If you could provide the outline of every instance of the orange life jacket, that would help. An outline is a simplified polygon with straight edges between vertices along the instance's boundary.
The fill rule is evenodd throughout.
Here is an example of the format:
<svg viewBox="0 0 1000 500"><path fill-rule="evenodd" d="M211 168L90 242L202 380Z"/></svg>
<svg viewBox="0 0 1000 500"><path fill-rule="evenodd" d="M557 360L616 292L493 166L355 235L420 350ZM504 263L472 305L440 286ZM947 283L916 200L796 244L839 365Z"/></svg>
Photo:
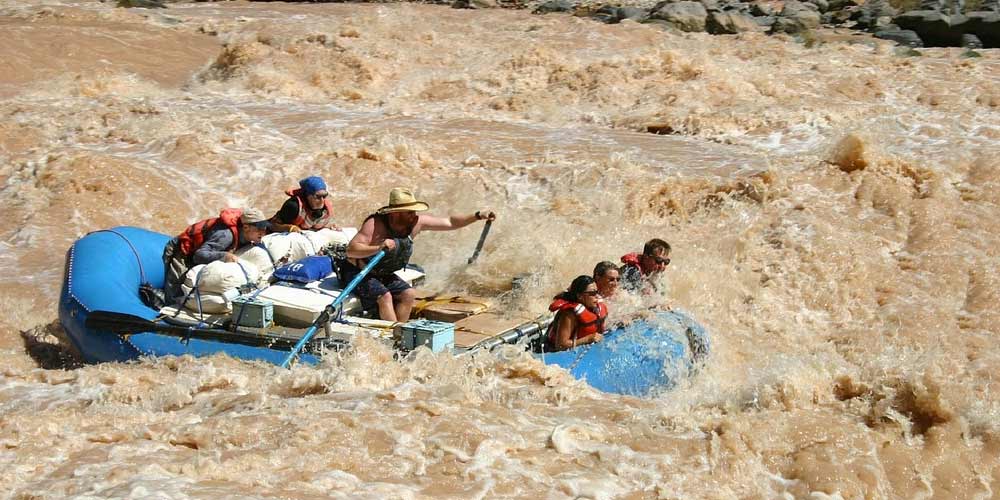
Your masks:
<svg viewBox="0 0 1000 500"><path fill-rule="evenodd" d="M290 196L296 198L299 204L299 212L292 224L298 226L302 229L311 230L318 230L326 227L332 217L333 208L329 197L324 199L323 215L318 218L312 218L310 207L306 195L301 188L285 190L285 193Z"/></svg>
<svg viewBox="0 0 1000 500"><path fill-rule="evenodd" d="M569 311L576 315L577 321L576 327L572 337L579 340L597 333L601 333L605 330L604 323L608 313L607 307L603 301L598 303L596 313L579 303L568 301L557 296L550 305L549 310L557 313L557 318L550 325L548 331L548 340L550 347L558 346L557 340L558 324L558 312Z"/></svg>
<svg viewBox="0 0 1000 500"><path fill-rule="evenodd" d="M622 256L620 261L627 266L633 266L640 270L640 273L644 276L648 274L647 271L642 268L640 257L641 254L637 252L633 252Z"/></svg>
<svg viewBox="0 0 1000 500"><path fill-rule="evenodd" d="M229 251L234 250L239 246L239 232L240 218L242 215L242 209L228 208L221 211L219 217L211 218L200 221L188 226L178 237L180 250L184 256L188 257L194 254L204 243L206 234L211 230L219 223L223 224L231 230L233 234L233 244Z"/></svg>

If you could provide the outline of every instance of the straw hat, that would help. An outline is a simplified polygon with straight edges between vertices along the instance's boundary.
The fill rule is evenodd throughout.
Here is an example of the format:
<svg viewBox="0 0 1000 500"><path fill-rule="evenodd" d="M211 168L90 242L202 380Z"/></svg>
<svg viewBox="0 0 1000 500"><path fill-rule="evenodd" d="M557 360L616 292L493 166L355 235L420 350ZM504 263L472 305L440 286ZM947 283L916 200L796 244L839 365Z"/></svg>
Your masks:
<svg viewBox="0 0 1000 500"><path fill-rule="evenodd" d="M390 190L389 205L379 208L377 213L381 214L385 214L393 212L408 211L425 211L429 209L429 205L416 199L411 190L404 188L397 187Z"/></svg>

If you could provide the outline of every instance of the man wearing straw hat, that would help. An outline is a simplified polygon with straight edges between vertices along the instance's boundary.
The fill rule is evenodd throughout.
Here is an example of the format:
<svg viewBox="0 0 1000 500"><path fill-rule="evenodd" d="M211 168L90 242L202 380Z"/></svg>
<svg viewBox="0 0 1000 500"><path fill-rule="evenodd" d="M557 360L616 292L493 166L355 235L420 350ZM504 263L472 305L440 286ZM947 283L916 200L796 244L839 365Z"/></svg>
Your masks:
<svg viewBox="0 0 1000 500"><path fill-rule="evenodd" d="M446 218L417 214L429 209L428 204L415 198L411 190L397 187L391 190L388 204L367 217L347 248L347 259L339 262L340 279L345 283L354 278L366 264L366 259L383 249L386 255L357 286L354 292L361 300L365 310L378 309L380 318L387 321L404 322L408 320L415 300L415 294L410 285L393 273L406 266L412 253L413 238L423 230L444 231L459 229L479 220L494 220L496 216L492 211L485 210L465 215L453 215Z"/></svg>

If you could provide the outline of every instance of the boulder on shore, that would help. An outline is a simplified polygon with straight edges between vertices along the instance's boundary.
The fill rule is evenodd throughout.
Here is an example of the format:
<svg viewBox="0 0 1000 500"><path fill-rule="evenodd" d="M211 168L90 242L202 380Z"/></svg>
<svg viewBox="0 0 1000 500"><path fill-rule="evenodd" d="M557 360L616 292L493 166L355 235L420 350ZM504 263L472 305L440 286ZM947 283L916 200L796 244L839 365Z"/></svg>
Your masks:
<svg viewBox="0 0 1000 500"><path fill-rule="evenodd" d="M762 28L752 17L738 12L730 11L724 12L712 12L708 17L706 23L706 30L712 34L733 34L751 31L763 31L767 28Z"/></svg>
<svg viewBox="0 0 1000 500"><path fill-rule="evenodd" d="M681 1L679 2L669 3L661 2L650 12L649 19L664 21L676 28L682 31L691 32L704 32L706 27L708 13L703 4L699 2L691 1Z"/></svg>
<svg viewBox="0 0 1000 500"><path fill-rule="evenodd" d="M894 41L900 45L917 48L923 47L923 43L917 33L911 30L904 30L894 25L890 25L879 30L874 33L875 37L882 39Z"/></svg>

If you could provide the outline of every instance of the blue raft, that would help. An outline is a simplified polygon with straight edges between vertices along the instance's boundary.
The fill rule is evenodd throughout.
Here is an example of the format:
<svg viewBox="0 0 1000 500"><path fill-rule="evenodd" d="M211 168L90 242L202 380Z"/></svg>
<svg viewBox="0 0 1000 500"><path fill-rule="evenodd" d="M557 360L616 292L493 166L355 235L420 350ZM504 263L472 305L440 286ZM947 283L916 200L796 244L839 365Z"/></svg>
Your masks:
<svg viewBox="0 0 1000 500"><path fill-rule="evenodd" d="M87 362L132 361L144 356L188 355L203 356L223 353L235 358L264 361L280 365L289 354L289 342L260 341L259 335L240 338L239 332L181 327L157 321L158 312L146 306L140 299L138 289L143 282L162 289L164 278L163 250L169 236L135 227L118 227L91 233L77 240L68 251L59 307L59 319L71 341ZM647 320L638 321L609 333L603 342L563 352L535 354L546 363L561 366L601 391L642 396L671 386L696 367L708 352L708 338L703 328L686 315L677 311L664 311ZM129 331L96 321L99 316L137 319ZM325 345L314 344L299 356L299 362L316 364ZM187 331L192 335L179 339L177 330ZM517 342L518 338L504 336L503 342ZM95 312L94 321L87 320ZM536 330L533 335L544 335Z"/></svg>
<svg viewBox="0 0 1000 500"><path fill-rule="evenodd" d="M156 331L179 328L160 323L151 323L155 331L141 332L123 336L114 331L87 327L88 316L95 311L124 314L152 322L159 312L146 306L140 299L138 289L144 281L157 288L163 288L165 271L162 255L169 236L134 227L118 227L113 229L93 232L77 240L68 251L59 307L59 319L71 341L87 362L131 361L146 356L185 355L203 356L224 353L236 358L265 361L281 365L289 350L242 344L228 341L197 338L193 330L191 338L182 339ZM299 361L314 364L320 359L315 354L303 353ZM217 332L222 337L226 332Z"/></svg>
<svg viewBox="0 0 1000 500"><path fill-rule="evenodd" d="M602 342L581 346L571 350L536 355L547 364L559 366L566 369L577 379L583 379L594 388L606 392L639 396L648 396L657 391L670 389L682 378L693 372L706 357L709 349L708 337L703 327L683 312L673 310L657 312L653 318L636 321L608 332Z"/></svg>

